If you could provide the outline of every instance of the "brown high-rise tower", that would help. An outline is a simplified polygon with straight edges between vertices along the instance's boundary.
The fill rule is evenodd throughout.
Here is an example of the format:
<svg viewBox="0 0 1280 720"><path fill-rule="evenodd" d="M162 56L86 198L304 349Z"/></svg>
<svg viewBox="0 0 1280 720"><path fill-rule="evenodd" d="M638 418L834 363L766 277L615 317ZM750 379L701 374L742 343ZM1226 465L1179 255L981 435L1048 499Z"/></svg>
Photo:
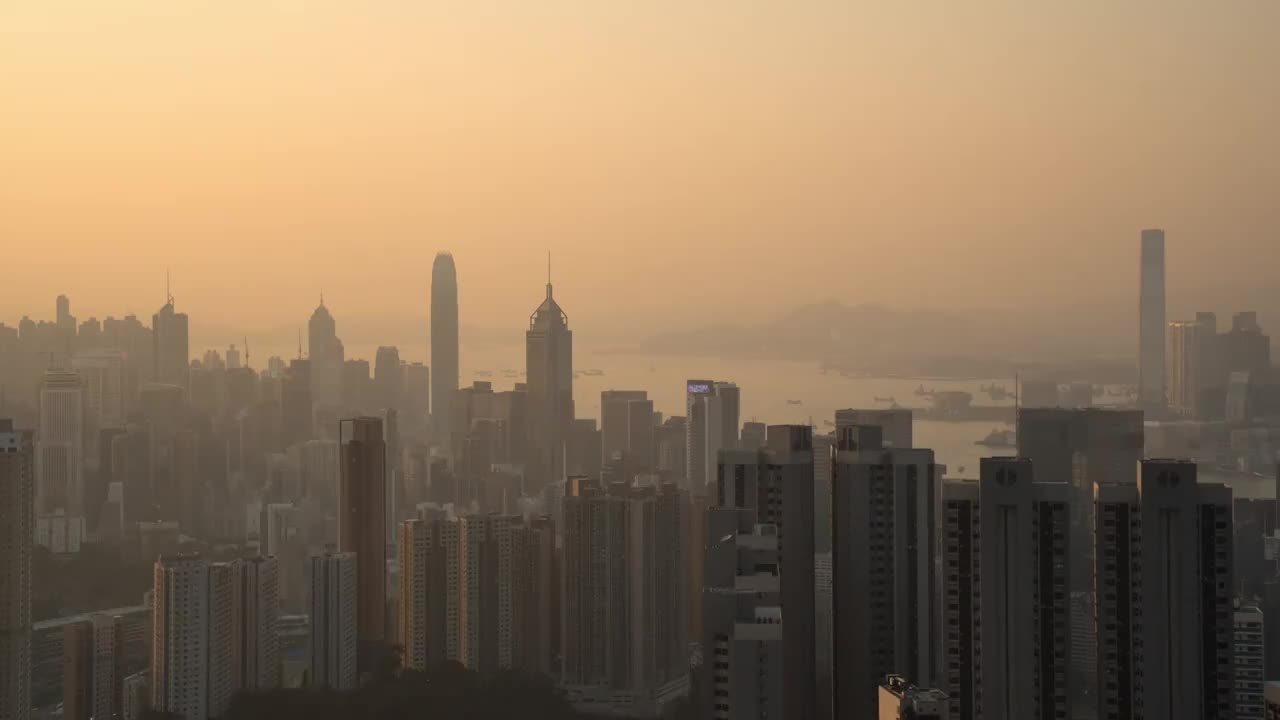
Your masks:
<svg viewBox="0 0 1280 720"><path fill-rule="evenodd" d="M381 418L360 417L341 421L340 426L341 460L339 533L341 552L355 552L357 564L357 631L359 667L363 671L375 668L386 645L386 500L385 443Z"/></svg>

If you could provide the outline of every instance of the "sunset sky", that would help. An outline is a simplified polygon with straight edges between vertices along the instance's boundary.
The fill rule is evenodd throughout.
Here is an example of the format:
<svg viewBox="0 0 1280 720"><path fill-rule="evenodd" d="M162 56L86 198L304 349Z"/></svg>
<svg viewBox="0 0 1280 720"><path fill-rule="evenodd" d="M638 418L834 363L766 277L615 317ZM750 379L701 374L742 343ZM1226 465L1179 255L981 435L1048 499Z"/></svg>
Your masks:
<svg viewBox="0 0 1280 720"><path fill-rule="evenodd" d="M54 294L68 292L78 315L149 314L163 302L165 267L194 326L286 326L309 314L321 290L341 317L426 315L431 257L446 248L457 257L463 325L518 328L542 296L547 250L554 254L556 290L576 326L690 324L692 316L738 318L828 299L917 307L965 308L1113 300L1133 314L1139 228L1160 225L1168 230L1170 294L1280 287L1280 2L1250 1L896 3L847 0L543 1L9 0L0 4L0 237L5 242L0 321L52 317Z"/></svg>

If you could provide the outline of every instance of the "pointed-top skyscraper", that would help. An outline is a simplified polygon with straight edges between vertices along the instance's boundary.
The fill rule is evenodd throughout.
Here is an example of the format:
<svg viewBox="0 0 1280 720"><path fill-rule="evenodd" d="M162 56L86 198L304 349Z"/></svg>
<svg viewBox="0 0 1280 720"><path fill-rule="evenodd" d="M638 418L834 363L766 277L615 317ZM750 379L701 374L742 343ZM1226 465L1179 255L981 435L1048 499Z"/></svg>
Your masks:
<svg viewBox="0 0 1280 720"><path fill-rule="evenodd" d="M447 452L450 446L449 435L452 426L450 412L454 393L459 387L459 336L457 282L455 264L451 254L446 251L437 254L433 264L431 294L431 386L430 399L433 434L436 446Z"/></svg>
<svg viewBox="0 0 1280 720"><path fill-rule="evenodd" d="M336 335L336 323L325 304L321 294L320 303L311 316L308 327L308 344L311 369L311 394L315 404L332 406L340 404L342 396L341 385L344 356L344 347Z"/></svg>
<svg viewBox="0 0 1280 720"><path fill-rule="evenodd" d="M574 416L573 396L572 333L568 326L567 316L554 299L548 258L548 280L545 299L532 314L526 337L526 364L530 452L530 491L564 478L565 445Z"/></svg>
<svg viewBox="0 0 1280 720"><path fill-rule="evenodd" d="M166 286L166 304L153 315L152 329L154 368L153 379L157 382L177 385L185 389L188 387L189 359L188 332L188 316L184 313L176 313L173 297Z"/></svg>

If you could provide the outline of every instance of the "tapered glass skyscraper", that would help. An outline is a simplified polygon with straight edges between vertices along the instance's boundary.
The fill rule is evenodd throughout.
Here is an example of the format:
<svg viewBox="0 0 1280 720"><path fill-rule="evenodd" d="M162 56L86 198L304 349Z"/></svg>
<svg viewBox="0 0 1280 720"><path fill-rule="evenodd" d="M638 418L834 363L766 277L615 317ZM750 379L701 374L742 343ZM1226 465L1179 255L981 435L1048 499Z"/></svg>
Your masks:
<svg viewBox="0 0 1280 720"><path fill-rule="evenodd" d="M437 254L433 264L431 295L431 408L433 435L436 446L448 451L451 425L450 411L454 393L459 387L459 336L456 268L451 254L444 252Z"/></svg>

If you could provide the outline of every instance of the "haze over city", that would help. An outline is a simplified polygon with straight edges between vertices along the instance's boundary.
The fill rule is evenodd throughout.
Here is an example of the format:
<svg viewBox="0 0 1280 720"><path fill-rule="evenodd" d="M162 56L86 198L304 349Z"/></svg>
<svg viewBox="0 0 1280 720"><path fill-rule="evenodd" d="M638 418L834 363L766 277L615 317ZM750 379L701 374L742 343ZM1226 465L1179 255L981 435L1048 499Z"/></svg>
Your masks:
<svg viewBox="0 0 1280 720"><path fill-rule="evenodd" d="M1262 312L1276 312L1277 138L1280 9L1273 3L1239 3L1227 11L1195 2L1078 3L1046 8L1011 1L942 9L819 0L785 6L658 2L634 7L567 0L539 3L219 3L177 8L143 0L110 3L10 2L0 9L0 157L0 235L43 250L10 258L0 300L12 316L42 312L49 294L73 287L83 315L149 309L163 296L163 269L171 268L178 297L195 318L192 341L222 345L246 331L293 329L321 291L359 323L394 322L406 336L424 315L424 280L434 251L446 246L459 258L464 326L518 329L550 249L563 295L576 299L575 323L601 337L783 313L794 306L831 300L906 308L1043 311L1063 304L1096 312L1103 327L1132 328L1133 233L1155 223L1171 233L1170 290L1225 311L1231 292L1251 293Z"/></svg>
<svg viewBox="0 0 1280 720"><path fill-rule="evenodd" d="M444 2L9 0L0 10L0 456L0 720L345 720L359 718L578 720L1263 720L1280 715L1280 373L1272 338L1280 324L1280 2L1145 1L1049 5L1010 0L919 7L883 2Z"/></svg>

